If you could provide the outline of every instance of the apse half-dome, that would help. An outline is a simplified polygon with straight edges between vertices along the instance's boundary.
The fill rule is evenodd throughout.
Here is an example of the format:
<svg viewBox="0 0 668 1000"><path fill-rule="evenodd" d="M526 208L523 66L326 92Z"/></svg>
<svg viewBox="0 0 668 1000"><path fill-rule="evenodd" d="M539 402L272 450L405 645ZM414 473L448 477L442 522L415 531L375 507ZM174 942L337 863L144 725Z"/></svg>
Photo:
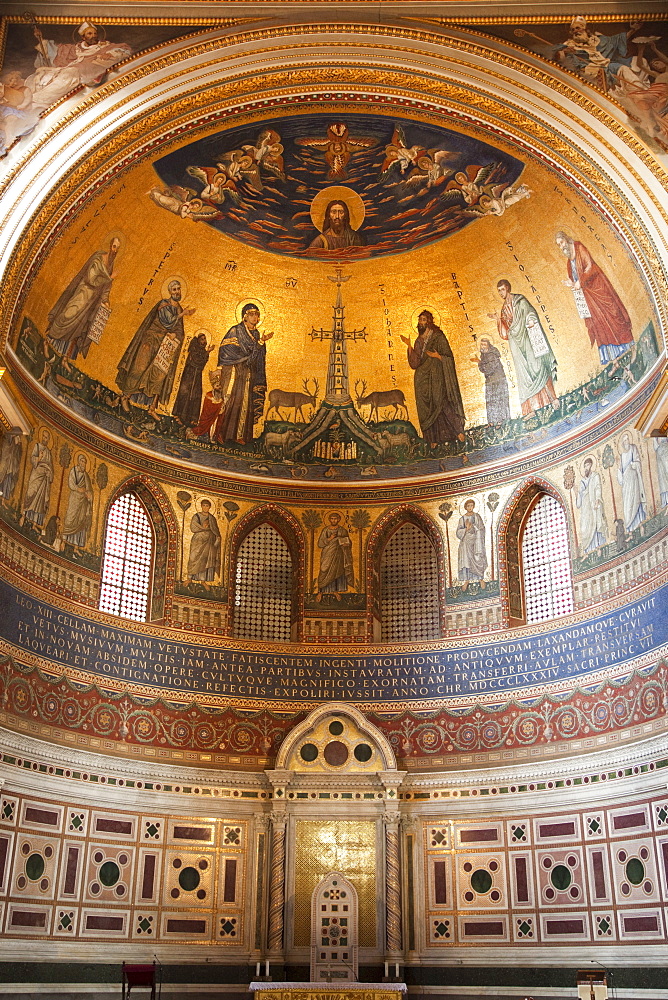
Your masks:
<svg viewBox="0 0 668 1000"><path fill-rule="evenodd" d="M463 475L485 464L502 468L570 440L595 425L606 429L648 376L659 356L658 319L647 280L632 251L601 208L533 154L478 126L464 126L446 114L408 113L386 105L365 113L341 108L322 114L305 113L295 101L289 113L257 112L243 125L209 127L200 138L171 140L168 150L145 156L87 199L31 274L30 288L10 337L17 359L45 395L80 423L135 450L205 470L309 484L363 483Z"/></svg>

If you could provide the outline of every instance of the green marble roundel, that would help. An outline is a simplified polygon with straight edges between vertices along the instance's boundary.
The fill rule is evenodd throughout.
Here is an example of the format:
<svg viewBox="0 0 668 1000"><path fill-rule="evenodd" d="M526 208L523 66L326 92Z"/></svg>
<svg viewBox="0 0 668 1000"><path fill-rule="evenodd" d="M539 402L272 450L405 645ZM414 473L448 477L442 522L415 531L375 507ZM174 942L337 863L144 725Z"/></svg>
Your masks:
<svg viewBox="0 0 668 1000"><path fill-rule="evenodd" d="M488 892L492 885L492 878L489 872L484 869L477 869L471 876L471 886L476 893L483 894Z"/></svg>
<svg viewBox="0 0 668 1000"><path fill-rule="evenodd" d="M185 891L193 891L199 886L200 880L200 875L196 868L188 866L182 869L179 875L178 879L180 887Z"/></svg>
<svg viewBox="0 0 668 1000"><path fill-rule="evenodd" d="M643 880L645 876L645 867L639 858L633 857L627 863L625 869L627 880L633 885L639 885Z"/></svg>
<svg viewBox="0 0 668 1000"><path fill-rule="evenodd" d="M560 864L554 867L550 875L550 879L554 887L558 890L562 891L568 888L572 880L572 876L569 868L564 865Z"/></svg>
<svg viewBox="0 0 668 1000"><path fill-rule="evenodd" d="M33 881L37 880L42 876L45 869L45 862L43 856L38 853L33 853L26 859L25 871L28 878Z"/></svg>
<svg viewBox="0 0 668 1000"><path fill-rule="evenodd" d="M120 868L114 861L108 860L103 863L99 869L98 876L101 883L106 887L110 887L116 884L120 877Z"/></svg>

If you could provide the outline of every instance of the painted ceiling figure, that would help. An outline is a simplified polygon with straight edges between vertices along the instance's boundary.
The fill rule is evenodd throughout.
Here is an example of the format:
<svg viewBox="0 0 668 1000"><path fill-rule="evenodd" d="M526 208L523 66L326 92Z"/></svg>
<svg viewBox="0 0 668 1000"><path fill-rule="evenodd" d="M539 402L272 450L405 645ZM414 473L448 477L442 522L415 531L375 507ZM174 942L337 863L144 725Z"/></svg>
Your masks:
<svg viewBox="0 0 668 1000"><path fill-rule="evenodd" d="M631 532L647 518L646 499L641 457L638 448L632 441L627 431L622 435L617 475L617 479L621 488L624 518L624 525L627 532Z"/></svg>
<svg viewBox="0 0 668 1000"><path fill-rule="evenodd" d="M464 505L464 512L460 518L456 531L456 535L459 540L458 561L458 576L464 591L468 588L470 582L479 581L483 590L486 586L484 576L487 566L487 559L485 545L485 526L481 516L475 510L475 503L474 499L468 499Z"/></svg>
<svg viewBox="0 0 668 1000"><path fill-rule="evenodd" d="M607 531L607 526L603 501L602 486L600 477L594 466L594 460L589 456L584 460L582 476L576 496L576 505L580 510L580 533L583 552L587 553L605 544Z"/></svg>
<svg viewBox="0 0 668 1000"><path fill-rule="evenodd" d="M234 325L227 331L220 345L218 355L218 366L220 370L219 391L212 396L206 395L198 425L189 434L193 439L210 433L220 445L227 442L245 444L253 440L254 425L260 420L263 414L266 392L266 342L273 336L273 332L261 334L257 327L260 322L260 309L255 303L250 302L243 305L241 322ZM226 396L231 381L232 387Z"/></svg>
<svg viewBox="0 0 668 1000"><path fill-rule="evenodd" d="M73 546L75 553L81 554L85 548L90 530L92 526L93 508L93 489L91 479L87 469L87 457L81 453L77 459L76 464L71 467L68 479L69 497L62 529L62 533L66 542Z"/></svg>
<svg viewBox="0 0 668 1000"><path fill-rule="evenodd" d="M211 512L211 502L207 499L202 499L200 506L201 510L192 517L190 525L192 533L188 563L187 573L189 580L211 583L220 571L221 547L221 541L220 530L216 518Z"/></svg>
<svg viewBox="0 0 668 1000"><path fill-rule="evenodd" d="M398 167L400 175L404 175L408 169L418 166L420 161L429 155L424 145L415 144L409 147L404 129L400 125L395 125L391 142L385 147L385 159L381 167L380 175L383 179L389 176L391 171Z"/></svg>
<svg viewBox="0 0 668 1000"><path fill-rule="evenodd" d="M376 140L366 137L350 137L348 126L343 123L334 123L329 126L326 138L313 137L299 138L295 140L297 144L317 150L324 151L325 159L329 166L328 179L341 180L347 178L347 167L352 154L361 150L373 147Z"/></svg>
<svg viewBox="0 0 668 1000"><path fill-rule="evenodd" d="M202 374L208 362L210 352L216 347L213 342L207 346L207 331L201 331L189 342L187 355L172 413L184 426L191 427L199 421L202 398Z"/></svg>
<svg viewBox="0 0 668 1000"><path fill-rule="evenodd" d="M36 47L37 55L35 61L36 68L43 66L53 66L57 67L76 66L81 84L89 84L99 81L107 69L119 60L132 54L132 46L123 42L108 42L102 37L100 28L92 22L84 21L77 30L79 41L75 43L58 43L49 39L45 39L39 27L35 26L34 33L37 43Z"/></svg>
<svg viewBox="0 0 668 1000"><path fill-rule="evenodd" d="M42 432L40 441L35 442L30 458L31 469L23 501L23 520L28 522L41 532L49 505L51 485L54 477L54 469L52 452L50 447L51 439L49 431L45 428Z"/></svg>

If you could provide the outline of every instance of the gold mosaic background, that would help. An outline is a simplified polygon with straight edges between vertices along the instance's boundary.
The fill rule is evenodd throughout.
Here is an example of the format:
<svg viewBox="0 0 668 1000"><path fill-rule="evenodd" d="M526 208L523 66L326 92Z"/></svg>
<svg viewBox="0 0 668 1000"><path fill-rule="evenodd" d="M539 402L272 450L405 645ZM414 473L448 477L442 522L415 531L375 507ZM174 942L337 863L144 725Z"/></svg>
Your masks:
<svg viewBox="0 0 668 1000"><path fill-rule="evenodd" d="M295 881L294 946L310 946L310 928L311 896L318 882L331 871L340 871L354 884L358 894L359 946L364 947L376 947L376 825L372 822L344 821L323 823L318 821L298 821L296 827L295 862Z"/></svg>

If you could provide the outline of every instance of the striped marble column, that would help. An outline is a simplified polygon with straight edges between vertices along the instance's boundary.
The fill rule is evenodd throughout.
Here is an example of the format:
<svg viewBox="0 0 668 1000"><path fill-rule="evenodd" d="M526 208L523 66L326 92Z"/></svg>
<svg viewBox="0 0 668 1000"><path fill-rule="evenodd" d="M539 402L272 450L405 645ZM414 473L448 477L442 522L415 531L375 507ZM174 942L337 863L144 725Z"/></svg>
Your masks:
<svg viewBox="0 0 668 1000"><path fill-rule="evenodd" d="M399 833L398 822L394 820L386 820L385 832L386 844L386 945L388 953L395 953L401 950L401 905L400 882L399 849Z"/></svg>
<svg viewBox="0 0 668 1000"><path fill-rule="evenodd" d="M285 890L285 853L286 819L283 815L272 817L272 846L269 894L268 946L270 952L281 951L283 946L283 929Z"/></svg>

